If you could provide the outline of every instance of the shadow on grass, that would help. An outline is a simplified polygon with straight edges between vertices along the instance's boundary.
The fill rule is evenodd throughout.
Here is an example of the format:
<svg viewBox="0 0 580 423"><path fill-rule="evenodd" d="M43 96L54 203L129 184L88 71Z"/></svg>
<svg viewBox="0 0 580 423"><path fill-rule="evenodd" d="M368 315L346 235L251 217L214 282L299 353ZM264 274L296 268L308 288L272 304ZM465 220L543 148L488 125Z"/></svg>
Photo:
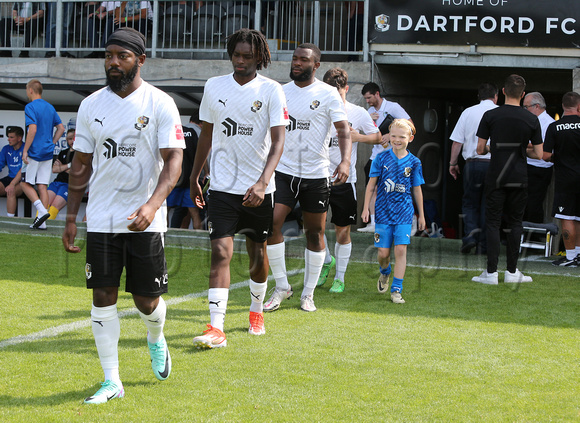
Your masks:
<svg viewBox="0 0 580 423"><path fill-rule="evenodd" d="M565 276L577 269L560 269L549 264L546 260L520 261L520 269L534 276L534 282L529 284L502 284L490 286L473 283L471 279L485 266L485 256L458 254L460 240L413 238L409 250L403 295L407 302L403 305L392 304L388 296L376 293L378 267L371 235L352 233L353 251L346 277L346 291L342 294L332 294L328 292L334 272L332 270L326 286L316 289L315 298L319 310L335 310L432 318L472 320L567 328L580 328L577 300L579 279ZM35 282L45 285L58 285L84 287L84 253L74 255L65 253L59 238L26 233L23 228L19 234L0 234L0 241L12 249L14 261L3 274L3 279ZM170 279L170 298L205 291L208 286L209 258L206 234L182 231L169 238L179 245L166 250ZM232 263L232 283L248 279L248 263L243 238L236 237L235 249L242 254L235 254ZM303 267L304 238L287 241L288 271ZM247 312L250 302L248 288L231 291L228 313ZM170 318L190 321L203 327L209 320L208 304L202 301L201 312L171 313ZM303 275L289 277L295 291L292 308L298 303ZM334 247L334 232L328 232L328 241L332 251ZM277 313L284 312L286 301ZM500 269L506 265L500 260Z"/></svg>

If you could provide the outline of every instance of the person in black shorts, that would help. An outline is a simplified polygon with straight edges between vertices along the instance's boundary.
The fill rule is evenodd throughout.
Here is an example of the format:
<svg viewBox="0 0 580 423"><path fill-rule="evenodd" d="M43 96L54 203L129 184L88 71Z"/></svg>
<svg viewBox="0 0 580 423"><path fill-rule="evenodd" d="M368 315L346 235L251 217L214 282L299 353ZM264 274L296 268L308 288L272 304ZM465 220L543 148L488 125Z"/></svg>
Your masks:
<svg viewBox="0 0 580 423"><path fill-rule="evenodd" d="M483 155L491 151L491 158L485 181L486 205L487 269L479 276L473 277L471 281L487 284L498 284L497 268L500 249L500 226L503 213L507 223L507 269L504 276L504 282L509 283L531 282L533 278L523 275L517 268L520 240L522 232L522 219L527 200L527 168L526 155L536 159L542 157L542 137L540 123L537 117L520 107L520 102L525 93L525 81L523 77L513 74L506 79L503 90L505 97L505 104L484 113L477 131L478 142L476 154ZM529 141L533 146L527 150ZM489 138L491 145L486 145Z"/></svg>
<svg viewBox="0 0 580 423"><path fill-rule="evenodd" d="M211 242L211 259L208 296L210 322L203 334L195 337L192 342L196 348L212 349L227 346L224 324L230 285L230 264L234 251L234 234L245 234L250 266L250 292L249 335L265 335L263 304L267 288L268 260L266 253L266 241L272 226L274 179L273 175L283 150L285 137L284 130L288 118L285 98L280 84L257 73L271 63L271 56L266 39L258 30L240 29L228 38L227 51L233 67L233 73L210 78L206 83L200 109L202 127L190 181L192 196L199 208L205 204L199 177L211 149L210 168L210 188L208 198L208 230Z"/></svg>
<svg viewBox="0 0 580 423"><path fill-rule="evenodd" d="M342 184L347 180L349 175L352 146L348 121L344 104L336 89L316 78L315 74L320 65L321 51L313 44L306 43L297 47L293 54L290 73L292 81L283 86L289 108L290 123L286 128L286 135L284 152L276 169L276 187L273 232L268 241L268 255L276 285L271 296L264 305L264 311L274 311L278 309L282 301L291 297L294 293L287 279L285 259L285 244L282 229L285 219L299 201L302 212L304 230L306 239L304 284L300 299L300 306L303 311L316 312L313 297L326 254L325 250L324 233L330 193L330 177L335 177L334 184ZM333 173L329 171L329 145L331 124L337 129L337 135L341 158Z"/></svg>
<svg viewBox="0 0 580 423"><path fill-rule="evenodd" d="M113 33L106 43L105 62L107 85L82 101L78 111L75 144L75 153L69 175L69 193L66 222L62 240L66 252L77 253L81 250L74 244L77 231L76 218L85 189L90 178L90 194L87 206L87 254L85 270L87 288L92 289L92 302L91 317L93 333L105 379L96 393L85 399L86 404L100 404L125 395L119 372L118 344L120 336L120 321L116 306L122 273L126 270L126 291L131 293L140 317L147 329L147 342L154 376L161 381L167 379L171 372L171 358L163 331L166 318L166 304L161 296L168 291L168 277L164 249L164 233L167 229L167 216L165 200L180 176L183 151L185 146L180 114L171 97L142 79L139 71L145 62L145 37L139 32L130 28L122 28Z"/></svg>
<svg viewBox="0 0 580 423"><path fill-rule="evenodd" d="M554 265L574 267L580 266L580 134L580 94L573 92L569 92L564 95L562 100L563 114L562 118L549 126L546 134L543 157L546 161L550 160L554 161L555 177L555 189L552 215L561 221L562 234L567 255L551 263Z"/></svg>

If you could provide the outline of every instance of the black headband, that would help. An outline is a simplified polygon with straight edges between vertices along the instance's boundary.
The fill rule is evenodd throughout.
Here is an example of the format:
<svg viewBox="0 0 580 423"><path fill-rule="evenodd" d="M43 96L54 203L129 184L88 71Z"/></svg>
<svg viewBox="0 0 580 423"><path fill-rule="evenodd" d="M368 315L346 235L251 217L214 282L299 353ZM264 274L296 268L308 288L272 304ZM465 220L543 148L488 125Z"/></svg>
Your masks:
<svg viewBox="0 0 580 423"><path fill-rule="evenodd" d="M108 39L105 45L105 47L112 45L116 45L127 49L133 52L138 56L145 54L145 36L138 31L131 28L124 27L116 30Z"/></svg>

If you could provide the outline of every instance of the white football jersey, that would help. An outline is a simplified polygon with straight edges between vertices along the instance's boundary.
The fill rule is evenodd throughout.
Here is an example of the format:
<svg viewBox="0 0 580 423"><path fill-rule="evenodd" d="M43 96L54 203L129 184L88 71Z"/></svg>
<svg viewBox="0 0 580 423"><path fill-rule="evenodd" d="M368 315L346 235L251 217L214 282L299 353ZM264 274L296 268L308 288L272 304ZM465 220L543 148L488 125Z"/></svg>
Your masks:
<svg viewBox="0 0 580 423"><path fill-rule="evenodd" d="M89 184L89 198L87 208L87 231L92 232L117 233L130 233L127 227L131 222L126 218L148 201L157 186L164 163L159 149L174 148L185 148L183 133L179 112L172 98L167 94L142 80L142 86L125 98L121 98L107 87L101 89L83 100L78 111L74 149L80 152L92 154L92 173ZM157 211L153 221L145 232L165 232L167 228L166 208L165 204Z"/></svg>
<svg viewBox="0 0 580 423"><path fill-rule="evenodd" d="M251 81L243 85L235 81L233 74L210 78L205 85L204 94L200 107L200 119L213 125L210 171L211 189L228 193L242 195L257 182L263 172L271 146L270 127L287 126L288 118L285 98L280 84L259 74ZM267 194L276 191L273 175L266 190Z"/></svg>
<svg viewBox="0 0 580 423"><path fill-rule="evenodd" d="M315 78L314 83L302 88L298 87L293 81L283 86L288 106L290 122L286 129L285 148L276 171L294 176L311 179L324 178L330 176L329 169L329 154L330 128L334 122L347 121L347 117L344 104L337 89Z"/></svg>
<svg viewBox="0 0 580 423"><path fill-rule="evenodd" d="M370 116L366 109L346 101L345 106L349 124L353 129L366 135L380 132L378 128ZM331 136L329 146L329 154L330 162L329 171L332 176L334 171L341 161L341 156L336 129L333 125L331 128ZM351 154L351 162L349 176L346 183L355 183L357 180L356 170L357 156L357 149L358 143L353 143Z"/></svg>

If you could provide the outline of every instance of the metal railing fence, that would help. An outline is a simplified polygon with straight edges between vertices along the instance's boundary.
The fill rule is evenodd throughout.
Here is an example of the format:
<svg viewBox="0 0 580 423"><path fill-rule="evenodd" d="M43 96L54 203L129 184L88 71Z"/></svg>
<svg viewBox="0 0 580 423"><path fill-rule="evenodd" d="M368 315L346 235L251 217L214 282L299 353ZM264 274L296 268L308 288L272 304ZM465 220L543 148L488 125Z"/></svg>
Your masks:
<svg viewBox="0 0 580 423"><path fill-rule="evenodd" d="M259 30L267 37L272 54L289 53L300 43L309 42L318 45L323 54L336 56L338 60L368 60L368 18L369 0L354 2L332 0L324 1L303 0L299 1L273 1L269 0L243 1L181 1L117 2L65 1L45 2L37 0L26 2L16 2L0 0L0 56L12 56L18 50L22 56L69 56L83 57L92 53L91 57L98 57L107 38L114 29L120 26L131 26L146 34L148 41L148 54L152 57L177 58L226 58L225 44L227 37L240 28L247 27ZM141 9L141 4L147 4L147 8Z"/></svg>

